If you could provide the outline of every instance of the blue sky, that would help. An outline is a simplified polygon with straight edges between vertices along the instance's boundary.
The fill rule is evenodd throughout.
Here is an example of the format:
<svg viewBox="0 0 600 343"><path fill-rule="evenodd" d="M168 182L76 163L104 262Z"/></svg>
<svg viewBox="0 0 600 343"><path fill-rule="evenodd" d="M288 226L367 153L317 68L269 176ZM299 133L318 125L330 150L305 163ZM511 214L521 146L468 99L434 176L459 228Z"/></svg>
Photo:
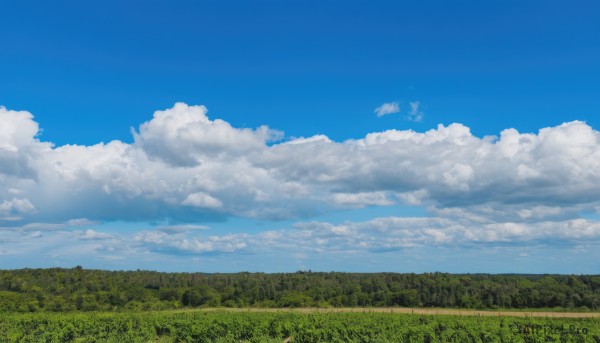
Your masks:
<svg viewBox="0 0 600 343"><path fill-rule="evenodd" d="M599 273L600 214L600 62L600 7L596 1L420 1L103 1L25 1L1 3L0 41L4 48L0 58L0 181L0 268L40 267L81 265L88 268L218 271L292 271L297 270Z"/></svg>

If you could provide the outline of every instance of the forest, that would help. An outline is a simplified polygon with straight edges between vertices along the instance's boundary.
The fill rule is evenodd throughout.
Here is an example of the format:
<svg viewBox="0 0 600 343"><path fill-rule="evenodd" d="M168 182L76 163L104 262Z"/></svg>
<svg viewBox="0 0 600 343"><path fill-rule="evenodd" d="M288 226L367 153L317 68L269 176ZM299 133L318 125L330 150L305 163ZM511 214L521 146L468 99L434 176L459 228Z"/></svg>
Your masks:
<svg viewBox="0 0 600 343"><path fill-rule="evenodd" d="M480 309L542 309L547 308L577 311L600 311L600 275L532 275L510 274L386 273L353 273L300 271L293 273L254 273L244 272L228 274L188 273L169 273L149 271L118 271L88 270L78 266L70 269L59 268L39 269L0 270L0 312L39 312L160 310L205 307L257 307L272 308L295 307L427 307Z"/></svg>

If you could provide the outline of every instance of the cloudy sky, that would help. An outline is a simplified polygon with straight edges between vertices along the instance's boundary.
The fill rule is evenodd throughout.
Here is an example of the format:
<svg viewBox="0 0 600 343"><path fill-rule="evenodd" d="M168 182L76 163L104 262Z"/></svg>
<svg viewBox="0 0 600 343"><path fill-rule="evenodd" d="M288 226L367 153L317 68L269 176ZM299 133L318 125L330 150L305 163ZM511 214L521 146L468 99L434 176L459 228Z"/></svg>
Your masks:
<svg viewBox="0 0 600 343"><path fill-rule="evenodd" d="M219 272L312 270L426 272L600 273L600 77L600 7L596 1L456 1L341 1L103 1L27 1L0 3L0 43L0 268L69 267Z"/></svg>

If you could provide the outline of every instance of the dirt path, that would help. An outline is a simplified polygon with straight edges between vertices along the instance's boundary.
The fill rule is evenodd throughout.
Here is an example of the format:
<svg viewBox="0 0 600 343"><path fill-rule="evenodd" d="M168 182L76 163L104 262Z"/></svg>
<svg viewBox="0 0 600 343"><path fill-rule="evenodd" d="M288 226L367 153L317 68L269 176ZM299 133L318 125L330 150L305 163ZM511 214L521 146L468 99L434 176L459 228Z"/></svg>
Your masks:
<svg viewBox="0 0 600 343"><path fill-rule="evenodd" d="M534 312L512 311L473 310L461 309L447 309L413 308L212 308L208 309L201 309L198 311L219 311L242 312L284 312L321 313L352 312L366 313L370 312L385 313L411 314L432 315L478 316L493 316L498 317L502 316L519 317L558 317L565 318L600 318L600 312Z"/></svg>

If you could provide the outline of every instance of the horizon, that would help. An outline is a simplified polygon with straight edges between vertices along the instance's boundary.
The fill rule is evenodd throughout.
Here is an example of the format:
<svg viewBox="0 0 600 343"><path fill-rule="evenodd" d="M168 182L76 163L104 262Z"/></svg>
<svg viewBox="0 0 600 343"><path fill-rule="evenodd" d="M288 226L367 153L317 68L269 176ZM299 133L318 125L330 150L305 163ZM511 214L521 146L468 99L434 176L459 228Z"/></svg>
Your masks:
<svg viewBox="0 0 600 343"><path fill-rule="evenodd" d="M412 274L416 275L435 274L461 275L465 276L474 275L505 276L599 276L600 274L580 274L572 273L568 274L554 273L493 273L479 272L453 273L440 271L426 272L400 272L380 271L356 272L334 271L325 271L303 270L276 272L250 271L222 272L185 271L162 271L158 270L132 269L107 269L85 268L81 266L73 267L53 267L33 268L29 267L5 269L0 269L6 271L33 270L43 270L54 269L71 270L81 268L81 270L107 272L146 272L166 274L172 273L175 274L205 274L209 275L218 274L301 274L305 273L324 274L338 273L343 274L399 274L403 275Z"/></svg>
<svg viewBox="0 0 600 343"><path fill-rule="evenodd" d="M599 2L583 0L570 5L557 1L482 3L361 1L255 2L126 2L81 3L77 1L10 3L0 5L4 17L0 29L6 52L0 56L0 222L0 269L46 268L79 265L86 269L203 273L323 271L378 273L526 274L595 275L600 274L600 41Z"/></svg>

